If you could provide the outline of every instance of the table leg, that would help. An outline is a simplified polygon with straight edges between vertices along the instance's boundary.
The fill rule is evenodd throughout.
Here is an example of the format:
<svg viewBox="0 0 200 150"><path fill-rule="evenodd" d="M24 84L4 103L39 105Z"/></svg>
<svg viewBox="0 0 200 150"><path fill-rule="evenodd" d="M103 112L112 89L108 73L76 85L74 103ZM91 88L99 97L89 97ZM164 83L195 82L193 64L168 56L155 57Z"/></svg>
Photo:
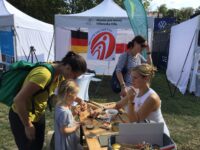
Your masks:
<svg viewBox="0 0 200 150"><path fill-rule="evenodd" d="M81 125L80 132L80 144L83 145L83 134L84 136L83 131L83 127Z"/></svg>

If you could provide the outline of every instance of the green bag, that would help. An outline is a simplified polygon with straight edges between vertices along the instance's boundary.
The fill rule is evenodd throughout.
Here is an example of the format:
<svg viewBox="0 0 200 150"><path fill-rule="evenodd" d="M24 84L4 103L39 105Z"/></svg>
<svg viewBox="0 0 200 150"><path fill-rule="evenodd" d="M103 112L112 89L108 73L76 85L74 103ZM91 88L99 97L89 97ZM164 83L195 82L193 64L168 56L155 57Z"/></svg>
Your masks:
<svg viewBox="0 0 200 150"><path fill-rule="evenodd" d="M32 63L24 61L19 61L11 65L10 66L9 70L3 73L2 74L0 77L0 102L8 106L11 106L14 98L20 90L26 77L33 68L41 66L46 67L51 73L51 81L47 84L43 90L37 92L36 94L37 94L48 89L53 80L54 74L54 69L51 64L45 63Z"/></svg>

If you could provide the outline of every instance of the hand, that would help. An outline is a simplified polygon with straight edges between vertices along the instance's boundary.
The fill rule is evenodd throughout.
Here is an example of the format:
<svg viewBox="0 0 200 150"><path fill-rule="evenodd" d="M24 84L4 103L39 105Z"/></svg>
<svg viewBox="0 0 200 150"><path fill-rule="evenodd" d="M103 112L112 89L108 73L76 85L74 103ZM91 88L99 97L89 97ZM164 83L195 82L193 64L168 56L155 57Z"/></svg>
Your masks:
<svg viewBox="0 0 200 150"><path fill-rule="evenodd" d="M28 126L25 126L25 133L28 139L30 140L34 140L35 138L35 128L33 124L32 123Z"/></svg>
<svg viewBox="0 0 200 150"><path fill-rule="evenodd" d="M81 110L80 106L76 106L78 107L75 107L74 112L73 110L74 115L80 115Z"/></svg>
<svg viewBox="0 0 200 150"><path fill-rule="evenodd" d="M128 100L132 103L133 101L134 96L135 98L136 93L135 89L132 87L130 87L127 93L127 94L129 98Z"/></svg>
<svg viewBox="0 0 200 150"><path fill-rule="evenodd" d="M80 104L81 108L81 111L83 111L87 110L87 103L83 101L82 100Z"/></svg>
<svg viewBox="0 0 200 150"><path fill-rule="evenodd" d="M77 122L75 124L75 130L78 130L80 127L81 123Z"/></svg>
<svg viewBox="0 0 200 150"><path fill-rule="evenodd" d="M124 87L121 89L120 96L125 97L127 94L127 89L128 88Z"/></svg>
<svg viewBox="0 0 200 150"><path fill-rule="evenodd" d="M149 45L147 43L146 48L147 53L148 52L151 52Z"/></svg>
<svg viewBox="0 0 200 150"><path fill-rule="evenodd" d="M124 106L122 104L118 103L117 102L114 108L114 109L118 109L118 110L122 108Z"/></svg>

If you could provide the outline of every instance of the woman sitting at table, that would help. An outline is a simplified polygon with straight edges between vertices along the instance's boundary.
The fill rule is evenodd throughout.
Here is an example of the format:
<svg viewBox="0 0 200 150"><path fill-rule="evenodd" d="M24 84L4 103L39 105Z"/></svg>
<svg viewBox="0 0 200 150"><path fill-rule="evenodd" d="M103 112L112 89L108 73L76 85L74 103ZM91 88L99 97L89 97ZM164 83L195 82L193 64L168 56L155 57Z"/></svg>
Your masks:
<svg viewBox="0 0 200 150"><path fill-rule="evenodd" d="M153 77L156 70L157 69L148 64L143 64L134 68L131 73L133 81L132 85L134 86L129 88L127 96L120 101L116 104L116 108L119 109L128 104L128 117L131 123L132 122L141 122L145 120L153 121L157 123L164 123L164 133L168 135L169 137L169 131L167 127L161 112L161 102L160 98L156 92L152 89L150 87L150 82ZM136 93L134 89L135 88L139 90Z"/></svg>

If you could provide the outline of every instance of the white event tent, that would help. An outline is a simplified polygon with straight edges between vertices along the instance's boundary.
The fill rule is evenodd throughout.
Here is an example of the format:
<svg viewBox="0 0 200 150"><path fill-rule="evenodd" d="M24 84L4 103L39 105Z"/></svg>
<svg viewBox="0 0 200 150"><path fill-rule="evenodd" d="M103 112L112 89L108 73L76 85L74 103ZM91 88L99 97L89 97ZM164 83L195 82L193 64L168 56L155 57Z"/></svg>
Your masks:
<svg viewBox="0 0 200 150"><path fill-rule="evenodd" d="M14 53L15 60L26 60L30 53L30 47L32 46L36 49L35 53L38 60L39 61L47 61L48 56L49 57L48 61L53 61L54 59L54 45L53 38L54 30L53 25L46 23L45 23L27 15L14 7L5 0L0 0L0 31L13 31L14 35L13 37ZM33 60L36 61L36 59ZM49 53L50 50L50 55Z"/></svg>
<svg viewBox="0 0 200 150"><path fill-rule="evenodd" d="M59 14L55 15L55 44L56 42L55 49L55 58L56 60L60 60L66 52L70 50L71 48L71 31L69 30L76 30L87 31L92 28L108 28L117 29L117 37L116 42L120 42L127 43L131 40L133 39L134 35L133 31L132 31L126 11L119 6L112 0L104 0L104 1L95 7L86 11L81 13L64 15ZM116 65L119 55L117 55L115 61L108 62L104 61L100 61L88 60L86 59L88 66L88 68L93 69L99 74L104 74L111 75ZM152 40L153 25L154 23L154 18L148 18L149 38L150 44ZM87 53L82 53L80 54L86 58Z"/></svg>
<svg viewBox="0 0 200 150"><path fill-rule="evenodd" d="M194 92L197 94L196 95L200 96L200 83L199 85L200 79L200 15L172 27L171 31L170 40L170 44L168 62L167 72L166 72L168 80L173 84L184 94L188 88L189 92Z"/></svg>

